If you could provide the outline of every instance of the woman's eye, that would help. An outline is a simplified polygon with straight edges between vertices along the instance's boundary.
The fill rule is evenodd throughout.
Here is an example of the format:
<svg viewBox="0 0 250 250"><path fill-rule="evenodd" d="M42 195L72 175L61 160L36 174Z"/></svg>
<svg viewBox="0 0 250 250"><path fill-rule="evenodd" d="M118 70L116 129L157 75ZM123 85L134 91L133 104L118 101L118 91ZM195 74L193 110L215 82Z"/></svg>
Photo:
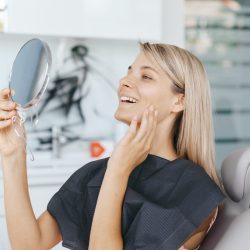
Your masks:
<svg viewBox="0 0 250 250"><path fill-rule="evenodd" d="M152 78L151 77L147 75L143 75L142 78L145 79L152 80Z"/></svg>

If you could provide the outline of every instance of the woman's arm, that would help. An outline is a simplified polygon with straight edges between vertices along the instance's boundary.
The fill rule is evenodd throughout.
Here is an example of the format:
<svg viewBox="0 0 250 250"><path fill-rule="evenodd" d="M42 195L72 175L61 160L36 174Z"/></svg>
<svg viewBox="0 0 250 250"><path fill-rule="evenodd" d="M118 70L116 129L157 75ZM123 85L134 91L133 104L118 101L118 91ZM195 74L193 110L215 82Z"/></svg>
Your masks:
<svg viewBox="0 0 250 250"><path fill-rule="evenodd" d="M17 136L14 130L15 126L19 126L19 129L22 129L26 139L25 127L18 125L20 121L16 108L18 104L11 101L10 99L10 95L14 96L14 91L7 88L0 91L0 148L1 164L3 175L5 212L8 232L11 245L13 250L29 249L46 250L50 248L60 241L60 234L56 223L52 217L46 212L40 216L38 220L36 220L31 204L28 189L28 185L26 167L26 154L25 150L26 146L26 140L23 138ZM16 124L12 124L13 115L17 117Z"/></svg>
<svg viewBox="0 0 250 250"><path fill-rule="evenodd" d="M90 237L89 250L119 250L123 249L123 242L121 230L122 209L122 205L127 186L128 178L130 173L125 173L122 175L115 172L112 167L108 164L107 168L102 184L99 194L92 223L91 232Z"/></svg>
<svg viewBox="0 0 250 250"><path fill-rule="evenodd" d="M37 220L34 214L31 203L28 190L28 186L26 168L26 153L22 151L18 151L13 155L9 157L2 157L2 164L4 187L4 198L7 227L12 250L47 250L53 247L61 240L61 236L57 224L49 213L45 211Z"/></svg>
<svg viewBox="0 0 250 250"><path fill-rule="evenodd" d="M199 248L199 246L204 239L211 228L217 216L218 211L218 207L216 207L208 217L197 229L183 244L179 250L194 250Z"/></svg>
<svg viewBox="0 0 250 250"><path fill-rule="evenodd" d="M91 229L90 237L89 250L118 250L123 249L123 242L121 230L122 206L123 201L127 186L129 176L135 167L145 160L150 150L157 123L157 110L156 112L152 106L144 111L141 120L141 125L137 130L137 122L138 118L134 117L132 120L127 134L123 137L115 148L109 160L97 201Z"/></svg>

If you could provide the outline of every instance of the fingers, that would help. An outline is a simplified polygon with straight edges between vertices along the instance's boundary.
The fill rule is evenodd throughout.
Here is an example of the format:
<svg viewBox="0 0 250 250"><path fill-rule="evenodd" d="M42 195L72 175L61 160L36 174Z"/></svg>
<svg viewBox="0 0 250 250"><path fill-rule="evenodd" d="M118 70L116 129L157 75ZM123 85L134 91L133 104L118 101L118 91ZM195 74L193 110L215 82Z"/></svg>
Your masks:
<svg viewBox="0 0 250 250"><path fill-rule="evenodd" d="M143 113L141 120L140 128L139 129L137 134L135 138L136 141L140 141L145 135L147 130L148 120L148 109L146 108Z"/></svg>
<svg viewBox="0 0 250 250"><path fill-rule="evenodd" d="M15 111L16 105L16 103L9 101L10 95L10 94L14 95L14 91L12 89L12 91L8 88L6 88L0 91L0 129L6 128L12 124L12 122L11 118L16 115L16 109Z"/></svg>
<svg viewBox="0 0 250 250"><path fill-rule="evenodd" d="M6 120L0 121L0 129L6 128L7 127L11 125L12 123L11 119Z"/></svg>
<svg viewBox="0 0 250 250"><path fill-rule="evenodd" d="M138 119L136 115L132 120L130 125L129 132L134 135L136 134L137 124L137 119Z"/></svg>
<svg viewBox="0 0 250 250"><path fill-rule="evenodd" d="M7 101L1 101L0 99L0 110L9 111L11 111L15 109L17 105L15 102L9 101L5 100Z"/></svg>
<svg viewBox="0 0 250 250"><path fill-rule="evenodd" d="M10 93L10 89L6 88L0 91L0 110L9 111L11 111L16 108L17 104L16 103L9 100L10 96L10 94L14 95L14 91L13 89Z"/></svg>
<svg viewBox="0 0 250 250"><path fill-rule="evenodd" d="M129 139L135 138L134 137L136 134L137 128L137 124L138 120L137 122L138 117L136 116L134 117L133 117L132 121L131 121L129 129L127 135L126 133L126 138Z"/></svg>
<svg viewBox="0 0 250 250"><path fill-rule="evenodd" d="M0 120L4 120L9 119L15 115L16 115L16 111L14 110L9 112L9 111L0 110Z"/></svg>
<svg viewBox="0 0 250 250"><path fill-rule="evenodd" d="M154 110L154 107L152 106L147 110L149 111L145 111L145 116L144 114L140 129L139 130L135 139L139 144L139 142L143 144L146 148L151 146L152 141L154 136L156 127L157 125L157 121L158 111Z"/></svg>
<svg viewBox="0 0 250 250"><path fill-rule="evenodd" d="M152 122L151 118L149 121L149 119L151 110L147 108L146 108L143 114L141 122L140 129L139 129L135 139L136 141L140 141L146 136L148 129L149 122Z"/></svg>
<svg viewBox="0 0 250 250"><path fill-rule="evenodd" d="M157 124L157 117L158 111L154 110L153 106L152 105L150 109L146 108L143 113L140 126L138 132L137 130L138 120L138 116L134 117L131 122L130 125L128 132L125 137L125 141L129 140L133 140L135 144L136 143L140 143L144 145L151 145L155 132L155 131Z"/></svg>
<svg viewBox="0 0 250 250"><path fill-rule="evenodd" d="M4 101L9 100L9 99L11 95L13 96L15 92L13 91L15 90L11 90L8 88L4 88L6 89L2 89L0 92L0 100Z"/></svg>

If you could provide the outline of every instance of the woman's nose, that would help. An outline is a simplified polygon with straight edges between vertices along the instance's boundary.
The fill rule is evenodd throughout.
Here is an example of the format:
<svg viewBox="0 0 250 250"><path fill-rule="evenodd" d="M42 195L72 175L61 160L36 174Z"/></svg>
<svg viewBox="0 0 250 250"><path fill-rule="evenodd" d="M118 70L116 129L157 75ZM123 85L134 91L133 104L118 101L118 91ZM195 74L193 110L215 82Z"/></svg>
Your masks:
<svg viewBox="0 0 250 250"><path fill-rule="evenodd" d="M124 86L128 87L133 88L135 84L134 81L130 80L132 79L126 78L122 78L120 81L120 86Z"/></svg>

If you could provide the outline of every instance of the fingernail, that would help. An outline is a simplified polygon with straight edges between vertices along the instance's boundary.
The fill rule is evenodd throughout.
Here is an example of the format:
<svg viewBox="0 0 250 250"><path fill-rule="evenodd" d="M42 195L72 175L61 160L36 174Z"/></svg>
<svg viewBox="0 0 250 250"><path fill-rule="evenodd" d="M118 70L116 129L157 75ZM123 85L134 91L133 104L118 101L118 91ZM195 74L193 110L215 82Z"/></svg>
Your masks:
<svg viewBox="0 0 250 250"><path fill-rule="evenodd" d="M158 110L154 110L156 111L154 112L156 117L158 114Z"/></svg>
<svg viewBox="0 0 250 250"><path fill-rule="evenodd" d="M154 109L153 105L151 105L150 108L151 111L155 110Z"/></svg>

